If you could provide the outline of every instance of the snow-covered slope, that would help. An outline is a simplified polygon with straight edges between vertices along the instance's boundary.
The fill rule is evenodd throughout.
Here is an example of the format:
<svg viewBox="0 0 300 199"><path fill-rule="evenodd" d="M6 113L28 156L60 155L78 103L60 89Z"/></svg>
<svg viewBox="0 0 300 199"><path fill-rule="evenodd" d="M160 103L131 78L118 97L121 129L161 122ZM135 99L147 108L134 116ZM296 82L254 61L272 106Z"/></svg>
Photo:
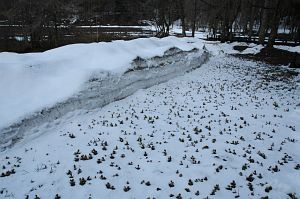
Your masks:
<svg viewBox="0 0 300 199"><path fill-rule="evenodd" d="M89 111L80 110L70 113L46 126L37 126L37 131L44 132L43 136L32 135L4 152L0 153L0 176L0 198L32 198L36 195L43 199L59 197L76 199L89 198L107 198L111 199L130 198L155 198L159 199L172 198L267 198L277 199L288 198L299 198L300 176L299 113L300 90L294 78L290 77L288 69L271 67L265 64L242 60L226 56L211 57L207 64L189 73L148 89L141 90L125 99L110 104L102 108Z"/></svg>
<svg viewBox="0 0 300 199"><path fill-rule="evenodd" d="M208 59L208 53L198 49L203 46L174 37L169 37L162 39L153 38L147 39L140 39L129 41L117 41L110 43L81 44L68 46L48 51L44 53L23 54L1 53L0 58L0 126L0 145L4 146L13 144L30 132L32 128L54 120L71 111L78 109L91 109L103 106L111 102L128 96L139 89L148 87L157 84L184 73L203 64Z"/></svg>

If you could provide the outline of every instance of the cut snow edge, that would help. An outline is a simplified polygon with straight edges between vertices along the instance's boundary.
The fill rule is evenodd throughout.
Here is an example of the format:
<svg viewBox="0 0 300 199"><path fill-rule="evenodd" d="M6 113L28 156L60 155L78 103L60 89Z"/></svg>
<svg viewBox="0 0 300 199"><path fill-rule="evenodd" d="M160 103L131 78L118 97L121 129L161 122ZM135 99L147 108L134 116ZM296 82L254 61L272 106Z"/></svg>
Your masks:
<svg viewBox="0 0 300 199"><path fill-rule="evenodd" d="M168 37L163 39L153 38L145 38L128 41L120 41L106 42L87 44L78 44L70 45L51 50L41 53L18 54L14 53L0 53L0 129L10 125L36 111L41 110L46 107L51 107L57 103L65 100L82 90L83 85L93 76L104 76L112 74L116 75L120 75L127 71L131 67L131 63L135 58L140 57L146 59L157 56L163 56L168 49L175 47L185 51L189 51L196 47L201 49L201 46L196 46L187 42L184 38Z"/></svg>
<svg viewBox="0 0 300 199"><path fill-rule="evenodd" d="M8 73L8 79L14 83L16 91L13 95L9 93L3 96L9 96L9 98L1 99L1 109L6 109L6 111L1 111L1 119L7 116L10 120L10 124L0 128L1 139L0 144L3 147L12 145L24 137L26 132L44 123L51 122L69 112L79 109L92 109L103 106L109 103L123 98L132 94L137 90L143 88L147 88L158 83L160 83L182 74L203 64L209 57L208 53L196 48L196 44L186 43L185 39L180 39L173 37L163 39L151 38L128 42L113 42L112 45L123 46L123 51L115 50L119 52L110 56L112 63L119 63L118 67L106 61L104 65L109 67L104 68L103 65L96 67L95 59L91 62L85 57L87 67L79 66L84 62L80 61L75 65L75 61L65 61L65 66L61 63L57 65L52 65L47 62L41 68L36 64L30 67L26 66L21 67L15 63L10 65L17 68L15 72L21 76L23 71L28 76L29 86L22 95L22 85L17 78ZM25 54L25 56L33 56L32 59L43 57L47 54L51 57L60 54L56 51L63 53L64 48L68 49L73 48L79 52L78 45L71 45L43 53L29 54ZM132 47L138 45L143 47L143 43L150 46L153 49L141 50L142 53L133 53ZM97 50L91 51L91 49L95 44L83 45L93 55L97 54ZM60 60L68 60L65 52L64 56L61 56ZM2 87L1 94L5 93L6 88ZM17 58L22 55L14 54ZM114 49L106 47L108 51ZM24 83L24 78L21 78L21 82ZM126 52L127 47L131 52ZM10 106L11 110L4 106ZM73 53L70 53L75 60ZM30 91L30 86L34 87ZM79 56L77 59L82 60ZM114 61L123 58L125 59Z"/></svg>

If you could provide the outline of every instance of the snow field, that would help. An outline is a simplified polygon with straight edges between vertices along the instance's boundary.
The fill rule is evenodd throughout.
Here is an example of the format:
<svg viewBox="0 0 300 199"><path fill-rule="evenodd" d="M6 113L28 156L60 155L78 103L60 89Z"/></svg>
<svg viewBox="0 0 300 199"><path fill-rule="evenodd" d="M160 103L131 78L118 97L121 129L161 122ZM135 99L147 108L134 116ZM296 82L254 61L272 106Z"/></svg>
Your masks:
<svg viewBox="0 0 300 199"><path fill-rule="evenodd" d="M278 198L299 197L300 178L299 109L300 89L294 79L284 76L289 70L280 67L276 68L267 65L225 56L216 56L200 68L162 84L141 90L129 97L92 111L75 111L58 120L56 125L38 127L43 134L32 135L12 148L0 153L0 164L3 175L0 179L0 198L33 198L37 195L42 198L55 198L56 194L64 198L212 198L259 198L263 197Z"/></svg>

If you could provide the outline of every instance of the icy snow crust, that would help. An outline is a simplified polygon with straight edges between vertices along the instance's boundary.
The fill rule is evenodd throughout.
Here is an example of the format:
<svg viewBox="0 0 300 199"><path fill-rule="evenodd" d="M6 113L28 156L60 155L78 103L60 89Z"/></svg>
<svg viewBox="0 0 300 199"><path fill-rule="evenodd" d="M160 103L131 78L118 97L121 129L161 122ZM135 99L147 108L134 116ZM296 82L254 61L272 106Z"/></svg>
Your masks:
<svg viewBox="0 0 300 199"><path fill-rule="evenodd" d="M1 137L0 144L3 147L11 146L27 134L36 133L33 128L45 123L53 121L67 113L79 109L92 109L103 106L111 102L127 97L139 89L146 88L165 81L198 67L208 59L209 54L194 47L202 47L174 37L170 37L162 39L153 38L147 39L139 39L131 41L118 41L110 43L86 44L72 45L48 51L44 53L20 54L0 53L0 89L1 93L0 104L0 133Z"/></svg>

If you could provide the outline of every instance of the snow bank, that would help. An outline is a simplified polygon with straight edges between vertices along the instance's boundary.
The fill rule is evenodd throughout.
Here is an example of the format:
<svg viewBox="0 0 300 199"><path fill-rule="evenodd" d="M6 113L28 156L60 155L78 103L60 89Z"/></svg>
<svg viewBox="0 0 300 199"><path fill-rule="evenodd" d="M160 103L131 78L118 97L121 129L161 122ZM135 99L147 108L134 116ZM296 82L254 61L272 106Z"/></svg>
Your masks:
<svg viewBox="0 0 300 199"><path fill-rule="evenodd" d="M300 46L290 47L292 46L275 45L277 46L273 46L276 48L292 52L295 52L300 53Z"/></svg>
<svg viewBox="0 0 300 199"><path fill-rule="evenodd" d="M250 47L246 49L242 52L240 53L243 54L256 54L260 52L264 47L263 45L258 45L252 44L248 46Z"/></svg>
<svg viewBox="0 0 300 199"><path fill-rule="evenodd" d="M205 41L204 44L205 46L211 54L217 56L221 54L226 54L230 55L237 54L256 54L260 52L263 47L262 45L250 44L249 44L242 42L223 43L222 43L218 41ZM241 52L239 51L234 49L234 46L244 46L248 48L243 51ZM198 45L200 45L199 43Z"/></svg>
<svg viewBox="0 0 300 199"><path fill-rule="evenodd" d="M209 51L214 55L219 55L220 53L231 54L255 54L260 53L260 52L265 46L252 43L238 42L226 43L222 43L218 41L203 41L203 42ZM285 50L291 52L295 52L300 53L300 46L291 47L293 46L291 46L275 45L274 48ZM243 46L247 47L246 49L240 52L241 51L234 50L234 46Z"/></svg>
<svg viewBox="0 0 300 199"><path fill-rule="evenodd" d="M78 44L67 46L41 53L22 54L6 53L0 53L0 126L1 144L10 144L23 137L25 131L43 123L54 120L68 112L81 108L90 109L108 104L113 101L126 97L141 88L146 88L169 79L201 65L208 58L208 54L199 49L199 43L193 43L188 40L174 37L170 37L162 39L154 38L128 41L117 41L110 43Z"/></svg>

